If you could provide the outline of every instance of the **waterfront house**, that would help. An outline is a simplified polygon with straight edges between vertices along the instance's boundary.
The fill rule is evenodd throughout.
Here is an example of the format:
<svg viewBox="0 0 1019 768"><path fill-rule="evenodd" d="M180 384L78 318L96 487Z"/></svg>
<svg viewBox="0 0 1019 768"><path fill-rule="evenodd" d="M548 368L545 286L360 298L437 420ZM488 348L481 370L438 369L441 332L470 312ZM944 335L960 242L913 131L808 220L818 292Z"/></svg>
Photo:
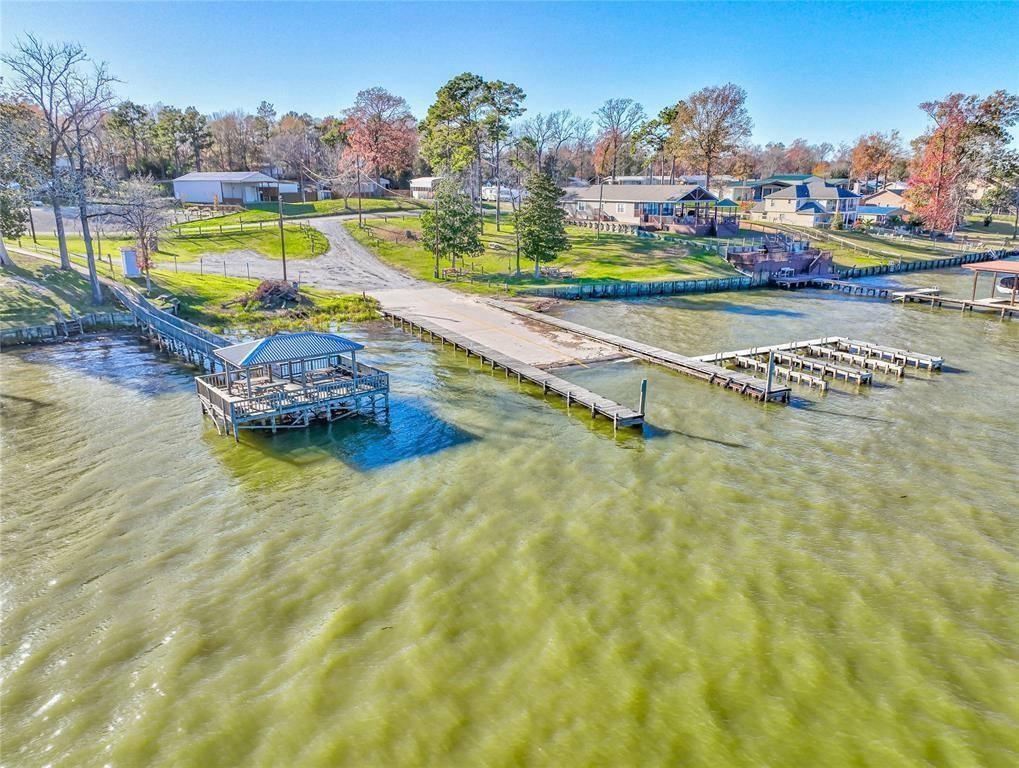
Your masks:
<svg viewBox="0 0 1019 768"><path fill-rule="evenodd" d="M719 185L718 196L730 199L737 203L747 203L753 201L758 180L754 179L739 180L733 179L722 181Z"/></svg>
<svg viewBox="0 0 1019 768"><path fill-rule="evenodd" d="M830 225L837 215L847 225L852 225L856 220L860 196L840 186L832 185L814 176L810 180L785 187L768 195L750 209L750 218L757 221L783 223L807 227L821 227Z"/></svg>
<svg viewBox="0 0 1019 768"><path fill-rule="evenodd" d="M730 206L718 207L718 198L699 185L639 184L604 184L585 187L567 187L561 201L569 216L574 219L612 221L649 230L666 230L684 234L734 236L739 228Z"/></svg>
<svg viewBox="0 0 1019 768"><path fill-rule="evenodd" d="M885 187L885 189L862 197L860 201L861 206L897 207L909 210L910 204L903 194L903 190L894 189Z"/></svg>
<svg viewBox="0 0 1019 768"><path fill-rule="evenodd" d="M804 184L813 181L824 181L819 177L808 174L786 174L782 175L776 175L752 182L750 186L753 191L752 199L759 201L772 194L797 184Z"/></svg>
<svg viewBox="0 0 1019 768"><path fill-rule="evenodd" d="M896 218L904 221L909 214L905 208L898 206L859 205L857 209L857 220L872 223L878 226L885 226L889 219Z"/></svg>

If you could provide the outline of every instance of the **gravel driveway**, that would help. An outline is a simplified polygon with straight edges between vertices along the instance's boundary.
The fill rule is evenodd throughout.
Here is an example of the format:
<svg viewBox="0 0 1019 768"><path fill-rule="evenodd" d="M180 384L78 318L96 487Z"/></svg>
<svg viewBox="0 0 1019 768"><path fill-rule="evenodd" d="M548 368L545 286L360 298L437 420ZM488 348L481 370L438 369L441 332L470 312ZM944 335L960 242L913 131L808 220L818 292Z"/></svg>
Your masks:
<svg viewBox="0 0 1019 768"><path fill-rule="evenodd" d="M325 235L331 246L326 254L312 259L289 260L287 264L288 278L292 280L298 279L303 283L345 292L356 292L398 288L407 288L422 285L417 280L385 264L353 238L344 226L344 222L350 220L350 216L311 219L309 223ZM199 262L179 262L177 267L180 271L197 272L202 271L213 274L262 279L282 277L282 260L267 258L247 250L210 255ZM158 262L160 267L173 269L173 262Z"/></svg>

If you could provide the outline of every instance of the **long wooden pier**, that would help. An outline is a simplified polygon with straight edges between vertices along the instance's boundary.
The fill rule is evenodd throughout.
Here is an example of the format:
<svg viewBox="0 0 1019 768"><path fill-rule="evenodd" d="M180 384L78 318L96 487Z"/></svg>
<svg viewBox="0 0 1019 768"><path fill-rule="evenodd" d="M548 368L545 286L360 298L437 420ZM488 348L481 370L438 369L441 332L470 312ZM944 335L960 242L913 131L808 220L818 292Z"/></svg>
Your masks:
<svg viewBox="0 0 1019 768"><path fill-rule="evenodd" d="M503 302L489 299L489 303L506 311L592 339L617 348L639 358L734 391L757 400L787 402L791 394L789 387L773 385L769 388L767 381L712 363L700 358L694 358L613 334L601 331Z"/></svg>
<svg viewBox="0 0 1019 768"><path fill-rule="evenodd" d="M635 411L585 388L562 379L545 370L516 359L411 313L382 309L382 314L396 326L418 332L422 335L452 346L454 350L463 350L468 357L475 356L484 364L489 364L493 371L500 367L508 377L512 374L516 375L518 382L526 380L542 388L543 393L553 393L564 398L568 406L579 405L588 410L593 418L599 415L612 421L614 428L625 427L641 427L644 422L646 383L642 384L640 410Z"/></svg>
<svg viewBox="0 0 1019 768"><path fill-rule="evenodd" d="M909 291L899 291L894 293L893 301L904 304L911 303L926 304L932 307L959 309L962 313L978 311L998 314L1002 318L1013 318L1019 316L1019 304L1012 303L1006 298L969 299L945 296L935 289L920 289Z"/></svg>
<svg viewBox="0 0 1019 768"><path fill-rule="evenodd" d="M218 368L222 371L222 363L217 360L214 351L230 344L227 339L173 315L155 306L146 298L127 286L109 281L104 284L134 316L137 326L161 348L186 359L214 372Z"/></svg>
<svg viewBox="0 0 1019 768"><path fill-rule="evenodd" d="M842 362L849 362L862 368L866 368L902 377L905 366L885 360L847 352L839 349L835 349L825 346L808 344L804 349L810 356L836 360Z"/></svg>

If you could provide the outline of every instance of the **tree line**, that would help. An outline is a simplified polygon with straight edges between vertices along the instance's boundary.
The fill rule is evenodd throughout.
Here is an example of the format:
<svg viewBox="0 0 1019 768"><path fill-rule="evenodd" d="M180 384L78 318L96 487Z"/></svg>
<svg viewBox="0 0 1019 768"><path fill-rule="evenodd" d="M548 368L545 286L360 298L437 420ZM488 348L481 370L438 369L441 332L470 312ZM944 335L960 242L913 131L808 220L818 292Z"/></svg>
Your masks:
<svg viewBox="0 0 1019 768"><path fill-rule="evenodd" d="M520 190L539 175L555 188L574 180L615 181L620 175L641 174L669 183L692 174L703 176L706 188L720 173L747 179L792 172L876 182L908 180L909 196L926 227L951 230L967 208L967 190L977 181L991 186L990 201L1019 214L1018 161L1007 132L1019 119L1017 97L1000 90L986 97L956 94L920 105L930 120L930 129L907 145L896 130L873 131L851 144L812 143L800 137L789 143L754 144L746 90L732 83L701 88L650 117L632 98L610 98L588 118L565 109L527 116L525 92L519 85L466 72L443 83L420 123L403 98L379 87L363 89L349 106L323 119L291 111L279 116L273 104L263 101L252 115L241 110L204 115L192 106L143 105L115 97L116 78L75 43L52 44L27 34L2 59L12 74L0 95L2 126L0 166L0 227L8 240L23 232L28 195L44 199L53 206L62 265L70 268L60 207L76 207L95 293L99 295L90 235L91 201L102 200L154 209L167 203L153 182L194 170L265 171L304 182L313 179L347 197L370 179L381 185L383 176L403 187L412 175L442 175L455 181L480 213L483 185ZM496 206L496 228L501 226L501 206Z"/></svg>

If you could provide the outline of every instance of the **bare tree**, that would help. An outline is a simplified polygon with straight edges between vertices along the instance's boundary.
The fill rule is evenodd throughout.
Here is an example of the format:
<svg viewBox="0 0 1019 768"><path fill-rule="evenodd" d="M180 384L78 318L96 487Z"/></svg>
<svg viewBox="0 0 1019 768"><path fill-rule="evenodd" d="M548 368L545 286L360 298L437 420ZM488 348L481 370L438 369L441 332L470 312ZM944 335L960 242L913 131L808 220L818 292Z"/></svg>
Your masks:
<svg viewBox="0 0 1019 768"><path fill-rule="evenodd" d="M722 86L712 86L701 89L676 105L673 132L681 145L685 144L689 150L688 156L703 168L706 176L705 189L710 186L712 172L720 160L730 155L750 136L753 123L745 105L747 91L736 85L729 83Z"/></svg>
<svg viewBox="0 0 1019 768"><path fill-rule="evenodd" d="M549 122L549 118L539 113L521 123L519 131L520 138L527 140L525 146L529 146L534 154L534 169L536 173L541 171L546 149L553 137L553 129Z"/></svg>
<svg viewBox="0 0 1019 768"><path fill-rule="evenodd" d="M88 146L95 141L103 114L114 103L114 96L110 86L116 80L107 73L105 64L97 64L92 73L86 74L74 70L61 83L62 98L70 124L70 130L66 132L61 143L74 174L74 191L78 208L89 273L93 303L102 304L102 293L97 271L91 233L89 225L89 193L104 176L104 170L94 162L100 153L94 149L91 153Z"/></svg>
<svg viewBox="0 0 1019 768"><path fill-rule="evenodd" d="M280 164L298 178L302 203L306 201L305 182L308 169L319 168L321 164L322 149L320 141L311 123L311 119L289 113L280 120L277 133L270 138L267 147L267 152L272 165Z"/></svg>
<svg viewBox="0 0 1019 768"><path fill-rule="evenodd" d="M599 130L599 143L603 146L605 155L609 160L612 182L615 182L620 152L628 147L634 134L645 121L645 114L642 106L630 98L616 98L608 100L594 113Z"/></svg>
<svg viewBox="0 0 1019 768"><path fill-rule="evenodd" d="M68 169L63 147L68 135L73 129L73 121L64 101L65 87L68 81L88 59L82 47L75 43L47 44L30 34L14 43L12 53L3 55L0 59L13 73L10 95L16 100L29 104L38 109L43 120L47 150L48 182L43 190L49 198L53 208L62 270L71 268L60 205L67 196L68 180Z"/></svg>
<svg viewBox="0 0 1019 768"><path fill-rule="evenodd" d="M117 205L106 214L121 219L125 230L134 235L141 255L141 263L146 273L146 290L151 290L150 268L151 264L151 252L158 248L158 237L160 232L171 224L173 219L174 200L165 196L150 175L131 179L121 184L117 196Z"/></svg>
<svg viewBox="0 0 1019 768"><path fill-rule="evenodd" d="M564 109L552 113L548 116L547 123L549 130L548 148L549 173L558 184L558 168L560 155L564 147L579 136L582 130L590 131L590 121L582 119L572 114L570 110Z"/></svg>

